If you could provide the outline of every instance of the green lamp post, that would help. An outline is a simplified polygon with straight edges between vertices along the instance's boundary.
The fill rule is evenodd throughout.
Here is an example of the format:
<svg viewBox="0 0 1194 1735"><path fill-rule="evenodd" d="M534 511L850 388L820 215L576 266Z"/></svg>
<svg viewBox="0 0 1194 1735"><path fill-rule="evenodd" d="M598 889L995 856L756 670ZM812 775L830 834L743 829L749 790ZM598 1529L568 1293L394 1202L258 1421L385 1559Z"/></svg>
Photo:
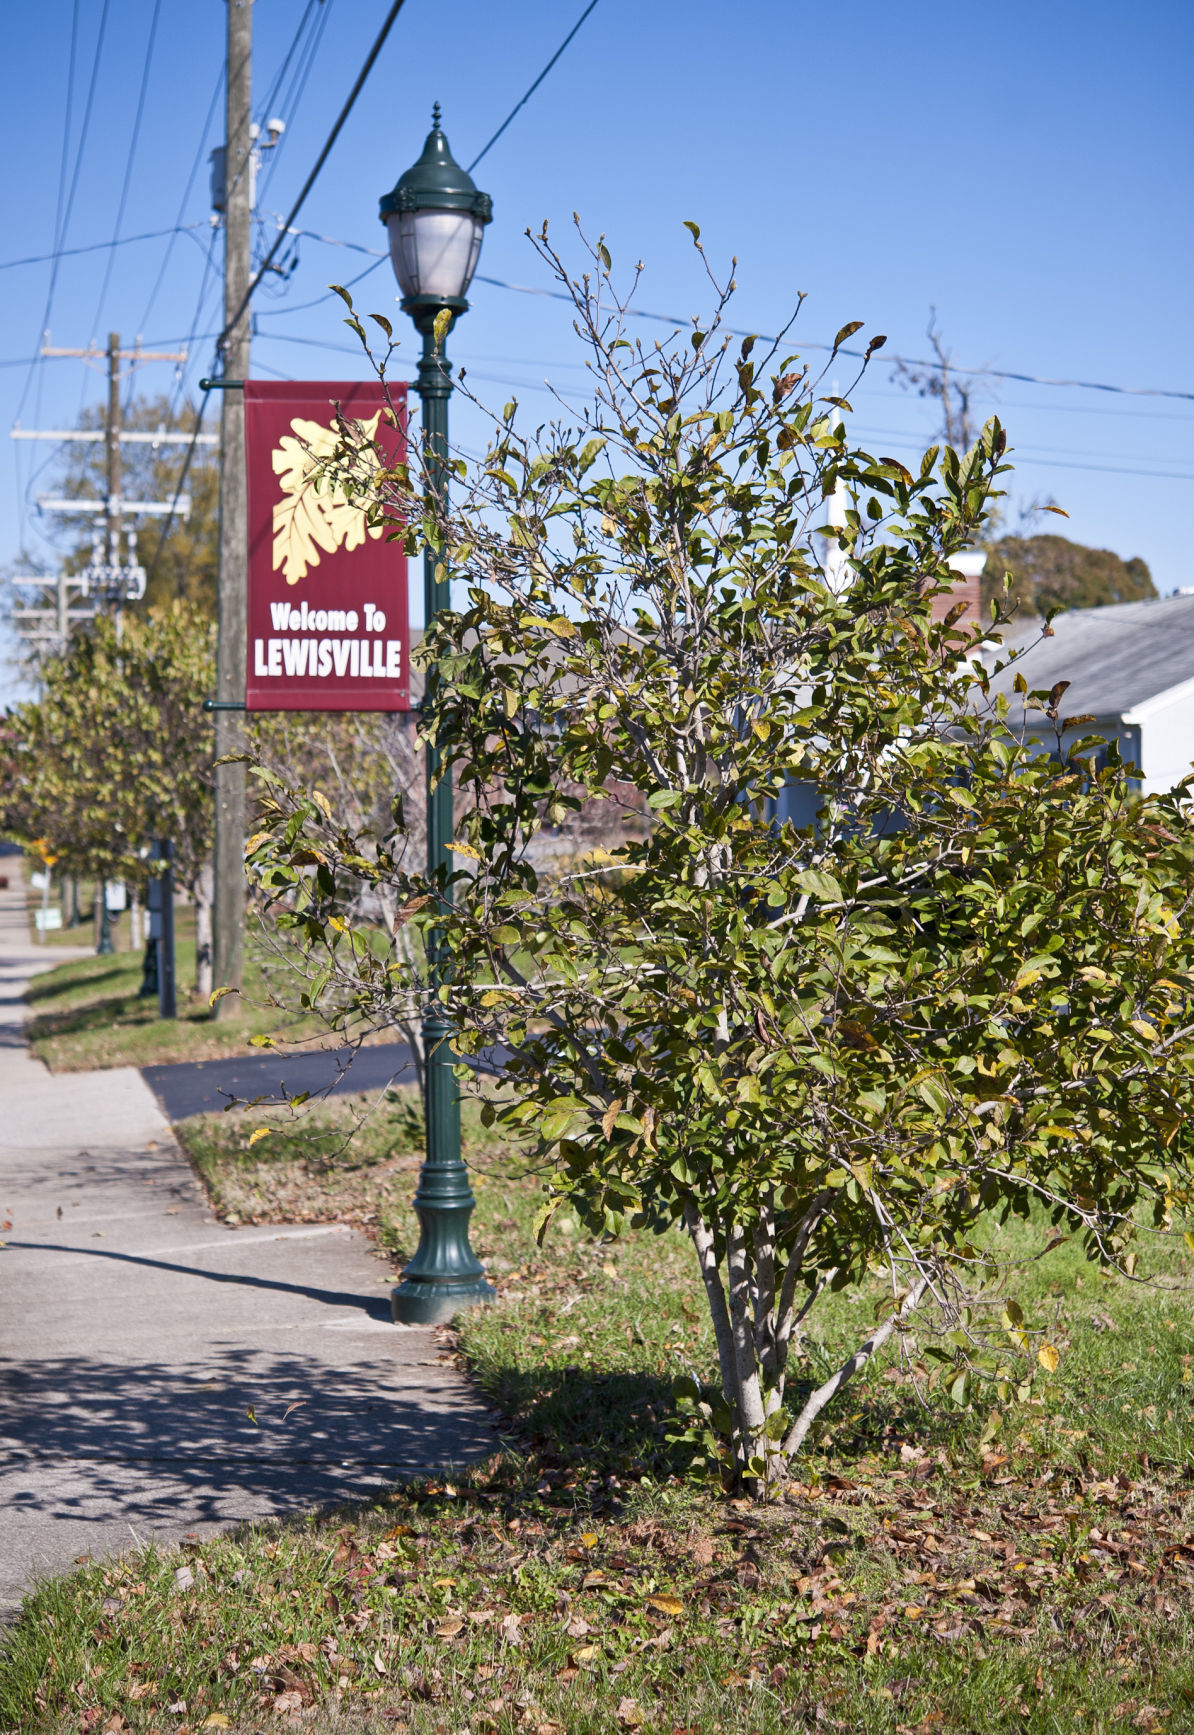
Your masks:
<svg viewBox="0 0 1194 1735"><path fill-rule="evenodd" d="M492 218L492 202L453 159L443 131L437 102L422 155L380 202L380 215L388 230L392 262L402 294L402 305L424 340L416 387L422 404L424 470L429 498L446 506L449 486L448 403L453 384L442 337L437 346L434 327L438 315L449 313L448 331L468 308L466 294L479 258L483 228ZM420 1223L419 1245L392 1297L392 1316L400 1324L442 1323L462 1308L491 1300L494 1294L468 1241L468 1223L475 1204L461 1152L459 1096L448 1039L450 1030L433 991L443 980L447 960L433 952L428 960L431 994L423 1028L426 1059L426 1156L413 1204ZM427 746L427 842L429 874L450 874L454 798L449 774L431 786L440 769L438 752ZM430 624L438 610L450 606L450 582L446 574L437 577L437 557L429 547L424 556L425 621ZM432 667L426 675L429 692L436 677Z"/></svg>

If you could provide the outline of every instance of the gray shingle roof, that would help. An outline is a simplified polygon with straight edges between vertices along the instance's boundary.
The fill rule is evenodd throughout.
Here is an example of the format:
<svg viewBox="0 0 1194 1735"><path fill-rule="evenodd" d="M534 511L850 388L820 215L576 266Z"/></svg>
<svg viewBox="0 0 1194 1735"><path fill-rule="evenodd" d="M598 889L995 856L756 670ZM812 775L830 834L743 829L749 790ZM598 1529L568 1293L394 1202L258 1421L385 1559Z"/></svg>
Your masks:
<svg viewBox="0 0 1194 1735"><path fill-rule="evenodd" d="M994 689L1011 695L1014 673L1022 674L1030 690L1047 689L1063 679L1071 683L1063 704L1067 713L1090 713L1100 717L1119 716L1158 694L1194 678L1194 595L1181 595L1101 607L1070 610L1053 618L1053 637L1039 641L1040 622L1018 624L1003 631L1005 649L1028 645L1022 659L991 682Z"/></svg>

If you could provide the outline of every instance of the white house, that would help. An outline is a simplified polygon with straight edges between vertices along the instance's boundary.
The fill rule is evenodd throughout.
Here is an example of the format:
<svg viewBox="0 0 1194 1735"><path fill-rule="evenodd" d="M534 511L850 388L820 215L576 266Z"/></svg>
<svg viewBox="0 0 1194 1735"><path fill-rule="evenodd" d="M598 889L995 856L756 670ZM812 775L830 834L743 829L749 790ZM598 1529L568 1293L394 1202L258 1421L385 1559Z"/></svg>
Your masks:
<svg viewBox="0 0 1194 1735"><path fill-rule="evenodd" d="M1008 722L1018 731L1025 718L1021 702L1012 688L1015 674L1022 675L1030 691L1049 690L1059 681L1070 682L1061 704L1062 716L1094 715L1096 722L1082 727L1078 734L1096 733L1118 742L1122 757L1140 767L1142 789L1148 794L1169 789L1194 766L1194 594L1179 595L1115 605L1071 610L1054 617L1052 637L1042 638L1042 622L1026 622L1003 630L1004 649L1023 649L1023 655L993 680L993 689L1006 694L1012 707ZM1028 714L1029 731L1046 736L1047 724L1039 712Z"/></svg>

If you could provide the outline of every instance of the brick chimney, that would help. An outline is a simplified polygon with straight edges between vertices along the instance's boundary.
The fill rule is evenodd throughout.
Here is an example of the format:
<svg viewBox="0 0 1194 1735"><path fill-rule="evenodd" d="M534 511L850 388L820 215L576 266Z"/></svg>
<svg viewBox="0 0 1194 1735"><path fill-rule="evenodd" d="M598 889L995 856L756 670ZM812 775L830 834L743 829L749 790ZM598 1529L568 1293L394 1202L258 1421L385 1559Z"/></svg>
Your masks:
<svg viewBox="0 0 1194 1735"><path fill-rule="evenodd" d="M967 607L956 623L959 627L969 625L981 619L981 603L980 582L987 558L986 552L967 552L952 556L947 564L957 577L950 590L941 592L932 599L932 619L939 622L958 601L966 601Z"/></svg>

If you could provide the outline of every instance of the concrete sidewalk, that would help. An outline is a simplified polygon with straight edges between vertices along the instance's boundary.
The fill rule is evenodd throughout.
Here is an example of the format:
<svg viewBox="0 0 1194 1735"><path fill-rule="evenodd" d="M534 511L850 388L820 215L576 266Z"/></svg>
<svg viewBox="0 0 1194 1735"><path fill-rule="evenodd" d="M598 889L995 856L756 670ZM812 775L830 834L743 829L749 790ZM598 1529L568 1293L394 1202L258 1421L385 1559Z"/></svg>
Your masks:
<svg viewBox="0 0 1194 1735"><path fill-rule="evenodd" d="M438 1361L431 1331L389 1324L385 1270L362 1235L338 1226L227 1229L216 1222L148 1087L134 1069L52 1075L30 1055L22 1035L24 989L32 971L62 961L64 951L31 943L15 859L7 858L11 889L0 892L0 1223L0 1334L0 1616L21 1598L34 1578L69 1567L76 1556L118 1551L153 1536L166 1540L371 1491L404 1473L475 1461L496 1446L490 1415L458 1372Z"/></svg>

